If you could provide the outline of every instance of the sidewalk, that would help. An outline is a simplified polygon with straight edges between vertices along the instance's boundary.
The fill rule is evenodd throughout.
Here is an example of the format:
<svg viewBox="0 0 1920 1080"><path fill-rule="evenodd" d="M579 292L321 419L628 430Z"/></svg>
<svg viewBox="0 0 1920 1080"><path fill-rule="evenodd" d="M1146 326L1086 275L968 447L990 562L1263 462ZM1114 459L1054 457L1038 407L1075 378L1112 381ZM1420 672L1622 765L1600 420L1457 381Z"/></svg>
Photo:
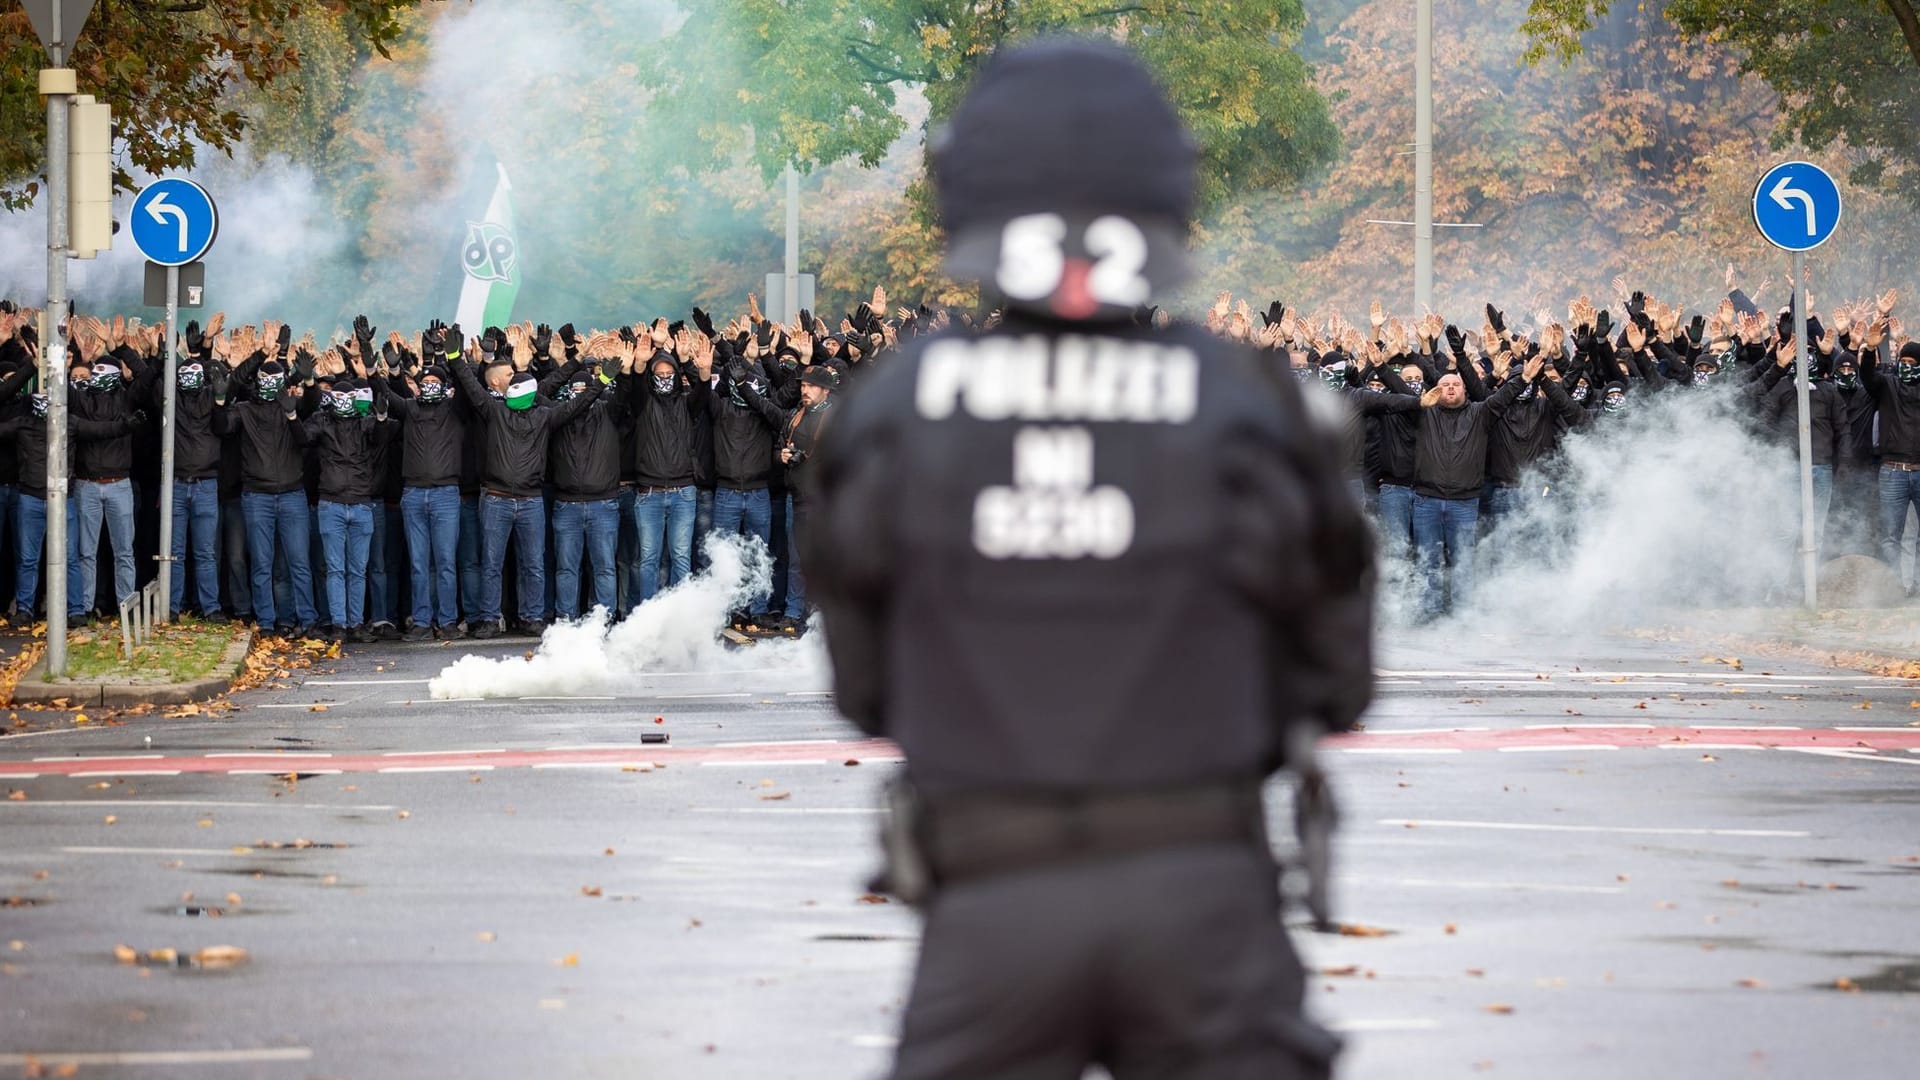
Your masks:
<svg viewBox="0 0 1920 1080"><path fill-rule="evenodd" d="M1646 629L1639 635L1659 640L1694 642L1734 656L1747 655L1791 659L1899 678L1920 679L1920 605L1908 604L1896 607L1828 610L1810 613L1798 608L1755 608L1696 611L1674 624Z"/></svg>

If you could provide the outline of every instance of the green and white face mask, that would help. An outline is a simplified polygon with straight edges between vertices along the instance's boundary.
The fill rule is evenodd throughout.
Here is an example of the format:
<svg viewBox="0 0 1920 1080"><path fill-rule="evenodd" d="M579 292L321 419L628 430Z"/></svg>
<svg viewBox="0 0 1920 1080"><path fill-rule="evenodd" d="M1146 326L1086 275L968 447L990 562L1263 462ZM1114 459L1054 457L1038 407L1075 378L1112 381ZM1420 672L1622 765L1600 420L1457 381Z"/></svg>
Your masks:
<svg viewBox="0 0 1920 1080"><path fill-rule="evenodd" d="M537 381L529 378L518 379L509 384L504 396L504 401L508 408L518 411L527 410L534 405L537 394Z"/></svg>
<svg viewBox="0 0 1920 1080"><path fill-rule="evenodd" d="M366 416L372 413L374 402L373 390L369 387L357 387L352 393L352 401L355 414L359 416Z"/></svg>

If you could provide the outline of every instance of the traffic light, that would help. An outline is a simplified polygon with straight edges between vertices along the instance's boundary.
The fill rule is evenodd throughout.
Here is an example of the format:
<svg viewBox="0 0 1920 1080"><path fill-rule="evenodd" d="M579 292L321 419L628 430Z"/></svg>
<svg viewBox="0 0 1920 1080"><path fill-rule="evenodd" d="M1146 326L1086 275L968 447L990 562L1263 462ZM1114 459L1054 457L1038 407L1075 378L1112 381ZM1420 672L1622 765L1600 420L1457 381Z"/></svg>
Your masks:
<svg viewBox="0 0 1920 1080"><path fill-rule="evenodd" d="M112 213L113 174L112 153L112 119L110 106L87 95L76 95L71 98L68 176L69 203L68 210L70 256L79 259L91 259L100 250L110 249L112 233L116 231Z"/></svg>

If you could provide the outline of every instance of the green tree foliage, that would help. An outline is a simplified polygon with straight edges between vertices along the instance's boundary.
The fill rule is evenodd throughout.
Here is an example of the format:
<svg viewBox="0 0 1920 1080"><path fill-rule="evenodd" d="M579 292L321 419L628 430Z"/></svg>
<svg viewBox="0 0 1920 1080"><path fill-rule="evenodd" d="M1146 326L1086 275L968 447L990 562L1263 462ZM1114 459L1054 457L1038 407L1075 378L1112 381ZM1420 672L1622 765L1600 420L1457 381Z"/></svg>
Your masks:
<svg viewBox="0 0 1920 1080"><path fill-rule="evenodd" d="M151 173L192 167L201 148L230 152L245 136L250 118L231 93L249 87L271 90L298 73L304 59L301 37L290 30L312 25L301 21L302 7L340 25L351 44L351 55L332 58L336 68L384 51L402 35L402 15L420 0L226 0L98 0L69 58L82 90L111 105L120 139L116 183L123 188L131 185L130 166ZM10 3L0 17L0 206L14 210L29 204L38 193L45 157L45 111L37 89L37 73L48 61L25 13Z"/></svg>
<svg viewBox="0 0 1920 1080"><path fill-rule="evenodd" d="M901 87L923 87L934 125L955 108L977 67L1002 43L1060 31L1102 35L1134 47L1155 70L1203 146L1202 199L1211 205L1232 192L1292 185L1324 165L1336 151L1338 137L1297 46L1306 23L1300 0L1146 0L1132 4L1110 0L690 0L687 20L650 55L642 76L655 90L650 142L670 148L669 158L700 168L723 167L746 155L772 180L790 161L805 170L850 158L876 165L907 126L895 108Z"/></svg>
<svg viewBox="0 0 1920 1080"><path fill-rule="evenodd" d="M1815 150L1847 148L1848 175L1854 184L1884 188L1920 209L1920 36L1920 17L1912 0L1788 0L1763 5L1736 0L1672 0L1664 6L1664 17L1693 44L1729 48L1738 56L1742 71L1762 79L1779 96L1783 120L1772 135L1775 149L1796 142ZM1609 0L1531 0L1523 30L1530 40L1525 59L1534 64L1552 56L1567 64L1584 50L1595 27L1603 23L1613 5Z"/></svg>

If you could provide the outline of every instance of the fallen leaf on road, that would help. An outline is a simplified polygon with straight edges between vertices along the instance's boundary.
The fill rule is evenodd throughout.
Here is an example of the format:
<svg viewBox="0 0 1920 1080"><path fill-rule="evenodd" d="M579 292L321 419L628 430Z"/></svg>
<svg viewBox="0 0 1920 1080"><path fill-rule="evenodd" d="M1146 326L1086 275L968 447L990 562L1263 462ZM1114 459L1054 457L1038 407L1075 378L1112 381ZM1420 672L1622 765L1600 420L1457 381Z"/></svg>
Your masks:
<svg viewBox="0 0 1920 1080"><path fill-rule="evenodd" d="M616 853L614 848L608 847L603 852L603 856L612 856Z"/></svg>
<svg viewBox="0 0 1920 1080"><path fill-rule="evenodd" d="M72 721L75 725L83 725L90 722L90 718L85 713L76 713Z"/></svg>
<svg viewBox="0 0 1920 1080"><path fill-rule="evenodd" d="M1634 706L1634 709L1641 710L1646 710L1648 706L1647 702L1642 701Z"/></svg>
<svg viewBox="0 0 1920 1080"><path fill-rule="evenodd" d="M402 820L410 818L410 811L402 810L397 812L397 817Z"/></svg>
<svg viewBox="0 0 1920 1080"><path fill-rule="evenodd" d="M633 773L650 772L654 767L650 764L641 763L643 764L632 764L622 766L621 772Z"/></svg>
<svg viewBox="0 0 1920 1080"><path fill-rule="evenodd" d="M201 967L218 968L236 966L246 962L249 957L247 950L236 946L224 945L216 945L201 949L193 958Z"/></svg>
<svg viewBox="0 0 1920 1080"><path fill-rule="evenodd" d="M580 960L578 953L570 953L554 963L558 966L567 967L571 968L579 966Z"/></svg>
<svg viewBox="0 0 1920 1080"><path fill-rule="evenodd" d="M1458 932L1457 924L1453 923L1447 923L1444 928L1444 933L1448 935L1456 935Z"/></svg>
<svg viewBox="0 0 1920 1080"><path fill-rule="evenodd" d="M538 1003L538 1007L543 1010L555 1011L562 1010L566 1007L566 1003L564 999L541 999Z"/></svg>
<svg viewBox="0 0 1920 1080"><path fill-rule="evenodd" d="M1390 936L1392 931L1364 924L1348 923L1340 923L1339 928L1340 936L1361 937L1366 938Z"/></svg>
<svg viewBox="0 0 1920 1080"><path fill-rule="evenodd" d="M1671 910L1677 908L1677 904L1670 901L1658 901L1653 905L1656 910Z"/></svg>
<svg viewBox="0 0 1920 1080"><path fill-rule="evenodd" d="M329 706L325 704L316 704L310 707L309 711L317 713L329 711Z"/></svg>
<svg viewBox="0 0 1920 1080"><path fill-rule="evenodd" d="M497 939L496 933L491 931L483 931L476 934L476 939L481 942L486 943L491 943Z"/></svg>
<svg viewBox="0 0 1920 1080"><path fill-rule="evenodd" d="M10 951L17 952L24 951L26 947L25 942L17 939L8 941L8 947Z"/></svg>
<svg viewBox="0 0 1920 1080"><path fill-rule="evenodd" d="M132 964L137 962L139 956L138 952L129 946L122 944L116 944L113 950L116 960L123 964Z"/></svg>
<svg viewBox="0 0 1920 1080"><path fill-rule="evenodd" d="M885 896L873 893L866 893L858 897L858 902L866 904L887 904L891 901Z"/></svg>
<svg viewBox="0 0 1920 1080"><path fill-rule="evenodd" d="M206 828L207 827L211 827L214 823L212 819L208 818L202 818L197 823L198 827Z"/></svg>
<svg viewBox="0 0 1920 1080"><path fill-rule="evenodd" d="M1360 967L1356 964L1322 968L1321 974L1326 976L1339 977L1352 976L1358 974Z"/></svg>
<svg viewBox="0 0 1920 1080"><path fill-rule="evenodd" d="M1699 760L1703 762L1714 762L1718 760L1718 758L1711 754L1703 754Z"/></svg>
<svg viewBox="0 0 1920 1080"><path fill-rule="evenodd" d="M11 790L6 798L11 801L27 801L28 797L24 790Z"/></svg>
<svg viewBox="0 0 1920 1080"><path fill-rule="evenodd" d="M168 966L172 966L178 964L178 954L176 949L164 947L148 951L146 958L148 962Z"/></svg>
<svg viewBox="0 0 1920 1080"><path fill-rule="evenodd" d="M598 897L602 896L603 892L602 888L598 886L583 886L581 889L581 895L591 897Z"/></svg>
<svg viewBox="0 0 1920 1080"><path fill-rule="evenodd" d="M1857 710L1870 710L1872 706L1871 702L1867 701L1863 701L1852 707Z"/></svg>
<svg viewBox="0 0 1920 1080"><path fill-rule="evenodd" d="M117 815L106 815L104 819L104 824L110 826L117 823Z"/></svg>
<svg viewBox="0 0 1920 1080"><path fill-rule="evenodd" d="M1740 882L1736 879L1726 879L1719 882L1723 887L1734 888L1740 887Z"/></svg>
<svg viewBox="0 0 1920 1080"><path fill-rule="evenodd" d="M338 880L337 875L329 874L321 878L320 884L324 886L331 886L337 884Z"/></svg>
<svg viewBox="0 0 1920 1080"><path fill-rule="evenodd" d="M1766 984L1761 979L1749 977L1740 980L1736 985L1746 988L1765 988Z"/></svg>
<svg viewBox="0 0 1920 1080"><path fill-rule="evenodd" d="M788 799L792 796L790 792L773 793L763 794L758 797L763 801L779 801Z"/></svg>
<svg viewBox="0 0 1920 1080"><path fill-rule="evenodd" d="M226 903L230 906L240 906L242 903L242 897L238 894L234 892L230 892L224 896Z"/></svg>
<svg viewBox="0 0 1920 1080"><path fill-rule="evenodd" d="M1834 983L1835 989L1845 992L1852 993L1861 993L1861 988L1851 979L1843 976L1836 979Z"/></svg>
<svg viewBox="0 0 1920 1080"><path fill-rule="evenodd" d="M843 764L848 767L853 767L858 766L862 763L857 759L847 759Z"/></svg>
<svg viewBox="0 0 1920 1080"><path fill-rule="evenodd" d="M1515 1008L1512 1004L1499 1003L1487 1005L1483 1007L1484 1011L1492 1014L1501 1015L1509 1015L1515 1012Z"/></svg>

